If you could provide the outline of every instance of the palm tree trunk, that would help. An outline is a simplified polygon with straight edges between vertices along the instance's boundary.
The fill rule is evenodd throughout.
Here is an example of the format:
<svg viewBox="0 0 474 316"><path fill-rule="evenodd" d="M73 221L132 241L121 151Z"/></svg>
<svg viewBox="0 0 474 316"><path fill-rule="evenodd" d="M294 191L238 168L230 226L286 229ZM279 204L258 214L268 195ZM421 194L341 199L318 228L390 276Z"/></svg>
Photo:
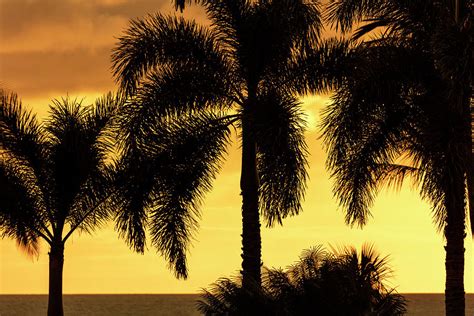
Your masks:
<svg viewBox="0 0 474 316"><path fill-rule="evenodd" d="M465 310L464 273L464 256L465 220L465 196L464 177L462 173L452 167L451 180L447 187L445 200L447 216L445 230L446 244L445 248L446 252L446 259L445 263L446 273L445 296L445 307L447 316L465 316Z"/></svg>
<svg viewBox="0 0 474 316"><path fill-rule="evenodd" d="M261 243L259 213L258 200L258 177L256 161L256 144L251 122L251 115L244 109L242 121L242 169L240 186L243 203L242 210L242 287L249 290L260 286L261 282Z"/></svg>
<svg viewBox="0 0 474 316"><path fill-rule="evenodd" d="M55 242L51 245L51 249L49 255L49 288L48 311L48 316L63 316L62 288L62 281L64 258L64 244L61 240L60 242Z"/></svg>
<svg viewBox="0 0 474 316"><path fill-rule="evenodd" d="M469 101L470 115L469 113L470 119L470 141L468 151L469 151L468 156L468 163L470 160L470 167L468 164L467 177L467 181L469 208L470 221L471 231L472 236L474 239L474 162L474 128L474 108L473 104L472 99L473 94L470 88L470 97L468 97Z"/></svg>

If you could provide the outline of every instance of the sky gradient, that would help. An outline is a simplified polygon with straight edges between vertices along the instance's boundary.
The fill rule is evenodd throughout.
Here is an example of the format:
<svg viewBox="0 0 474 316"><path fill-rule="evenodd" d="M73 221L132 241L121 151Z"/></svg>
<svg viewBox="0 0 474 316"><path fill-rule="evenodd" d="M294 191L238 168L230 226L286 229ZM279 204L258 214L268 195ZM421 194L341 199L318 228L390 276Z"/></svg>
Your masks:
<svg viewBox="0 0 474 316"><path fill-rule="evenodd" d="M66 96L84 98L84 103L92 102L96 97L115 89L110 70L110 54L116 39L126 27L128 19L156 12L175 14L171 0L97 0L93 1L67 0L0 0L0 87L17 92L25 104L42 118L46 116L51 99ZM345 225L343 213L331 192L332 182L325 168L325 154L318 136L319 112L330 100L329 96L309 96L302 99L308 122L307 141L309 148L310 177L302 214L284 221L283 227L262 228L263 263L270 267L284 267L295 261L303 249L320 244L336 246L351 245L359 248L364 242L373 243L380 253L389 256L395 275L391 282L401 292L444 292L444 240L433 224L429 205L419 199L417 190L407 182L399 192L382 189L372 211L373 216L363 230ZM225 165L214 183L214 189L207 196L201 208L202 216L189 257L189 279L185 281L175 279L162 258L150 247L144 256L132 253L114 230L112 223L90 235L73 235L65 245L64 293L194 293L220 277L238 274L240 266L241 200L239 189L240 153L237 136L233 135L234 145L229 150ZM13 240L0 240L0 294L48 293L48 248L44 242L39 258L30 258L18 250ZM466 254L465 283L466 292L474 293L472 240L469 236L465 241ZM185 16L206 23L202 10L195 6L185 9Z"/></svg>

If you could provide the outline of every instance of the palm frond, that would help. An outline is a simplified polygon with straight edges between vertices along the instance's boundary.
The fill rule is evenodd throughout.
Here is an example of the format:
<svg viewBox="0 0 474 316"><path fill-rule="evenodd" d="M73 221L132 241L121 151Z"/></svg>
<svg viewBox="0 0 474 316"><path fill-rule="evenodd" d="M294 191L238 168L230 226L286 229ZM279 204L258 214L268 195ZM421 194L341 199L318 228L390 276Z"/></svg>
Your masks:
<svg viewBox="0 0 474 316"><path fill-rule="evenodd" d="M146 74L158 67L169 64L185 66L191 63L198 64L209 72L219 73L226 70L226 60L220 49L215 37L209 30L199 26L193 21L187 21L182 18L173 17L156 14L143 19L132 20L125 36L121 37L113 52L112 57L114 75L122 88L127 95L132 95Z"/></svg>
<svg viewBox="0 0 474 316"><path fill-rule="evenodd" d="M164 66L158 71L151 73L138 91L134 101L139 103L139 107L149 109L151 117L155 119L164 116L171 116L176 117L180 115L210 109L220 110L230 108L233 101L230 97L229 87L225 78L221 77L222 73L214 72L191 63L183 66Z"/></svg>
<svg viewBox="0 0 474 316"><path fill-rule="evenodd" d="M152 244L163 254L178 277L187 277L186 254L193 232L196 228L200 202L204 194L211 188L211 184L218 171L229 140L229 131L228 126L235 119L206 114L192 116L163 125L155 126L152 132L147 137L142 148L136 148L132 151L138 158L132 156L126 165L129 170L125 170L124 182L122 186L123 193L128 195L127 204L118 215L118 229L136 250L143 251L145 224L149 226Z"/></svg>
<svg viewBox="0 0 474 316"><path fill-rule="evenodd" d="M45 140L41 125L37 120L35 115L32 112L25 109L17 95L13 93L8 95L5 90L0 90L0 150L9 152L14 155L17 159L22 159L24 164L28 164L34 171L39 181L44 184L45 180L41 170L43 167L45 160L44 144Z"/></svg>
<svg viewBox="0 0 474 316"><path fill-rule="evenodd" d="M374 311L376 315L384 316L397 315L405 315L407 312L407 300L401 295L395 292L395 290L390 290L385 293L381 295L375 307L374 306Z"/></svg>
<svg viewBox="0 0 474 316"><path fill-rule="evenodd" d="M233 119L207 114L202 114L198 116L192 116L183 120L178 120L172 125L166 127L164 131L157 130L148 144L152 144L150 150L164 149L163 153L172 159L172 164L163 166L161 175L163 186L159 189L166 194L156 194L157 206L151 210L150 231L153 245L169 260L177 276L187 277L186 258L185 254L193 232L196 228L199 215L199 205L205 192L211 189L213 180L219 170L223 155L226 151L229 140L230 131L227 127Z"/></svg>
<svg viewBox="0 0 474 316"><path fill-rule="evenodd" d="M37 161L41 159L41 152L40 147L43 140L40 130L40 125L35 115L25 109L17 95L13 93L8 95L5 90L0 90L0 150L7 150L24 159L34 165L39 164Z"/></svg>
<svg viewBox="0 0 474 316"><path fill-rule="evenodd" d="M240 55L246 59L243 63L248 65L249 76L253 70L258 73L262 72L264 77L274 78L282 66L284 66L298 55L304 55L320 42L321 33L323 28L319 1L303 1L285 0L283 1L266 1L258 2L254 7L254 11L242 28L243 32L241 42Z"/></svg>
<svg viewBox="0 0 474 316"><path fill-rule="evenodd" d="M422 61L423 57L403 47L390 49L391 44L384 46L366 47L357 52L358 56L354 61L358 71L353 74L337 91L333 99L334 103L325 110L322 125L324 131L323 135L329 154L327 164L336 180L334 191L346 211L346 221L351 224L364 225L370 212L369 208L378 192L380 180L387 180L387 166L392 165L404 150L411 151L408 147L412 140L420 137L419 123L423 120L423 109L412 95L423 95L423 90L416 85L424 81L426 73L432 73L427 63L421 62L416 66L401 68L407 57ZM425 74L421 75L419 70L423 70ZM390 54L383 53L391 50Z"/></svg>
<svg viewBox="0 0 474 316"><path fill-rule="evenodd" d="M354 71L354 66L352 58L352 47L349 41L341 39L332 38L320 42L316 47L308 51L304 54L299 54L286 67L282 67L282 71L276 79L278 79L274 84L297 94L324 93L328 92L342 85L343 81L347 75Z"/></svg>
<svg viewBox="0 0 474 316"><path fill-rule="evenodd" d="M181 65L164 65L158 70L151 71L138 90L135 96L129 99L123 107L119 120L120 130L120 141L125 146L131 146L145 137L155 125L166 119L173 119L178 117L212 109L216 111L229 110L232 106L233 102L230 84L226 78L230 79L219 70L191 62Z"/></svg>
<svg viewBox="0 0 474 316"><path fill-rule="evenodd" d="M135 149L125 152L118 162L115 186L118 190L118 194L115 198L116 209L115 222L115 227L119 234L132 249L137 252L143 253L146 246L146 228L148 221L148 216L147 211L151 202L149 195L153 187L155 181L154 176L156 170L151 164L152 159L144 157L138 150Z"/></svg>
<svg viewBox="0 0 474 316"><path fill-rule="evenodd" d="M82 184L70 209L66 222L70 225L70 229L63 239L65 241L76 230L83 232L90 233L104 225L112 216L112 212L116 206L114 196L116 192L114 185L115 168L107 166L101 166L101 168L91 172L86 180Z"/></svg>
<svg viewBox="0 0 474 316"><path fill-rule="evenodd" d="M260 185L260 209L269 226L272 226L275 222L282 224L282 219L290 215L297 215L301 210L301 203L304 197L307 175L307 148L304 138L305 122L297 100L292 97L278 94L270 91L258 99L258 106L255 117L255 136L257 144L257 167L259 171Z"/></svg>
<svg viewBox="0 0 474 316"><path fill-rule="evenodd" d="M391 1L383 0L331 0L327 6L327 12L326 19L330 22L332 26L335 26L336 30L340 29L344 33L350 31L354 25L362 21L366 16L375 15L378 13L383 12L392 4Z"/></svg>
<svg viewBox="0 0 474 316"><path fill-rule="evenodd" d="M215 31L218 37L219 42L222 43L227 50L233 50L234 54L239 49L239 45L241 35L240 32L245 19L250 13L252 9L250 1L246 0L202 0L202 6L203 5Z"/></svg>
<svg viewBox="0 0 474 316"><path fill-rule="evenodd" d="M343 92L336 96L334 104L329 106L323 118L324 138L329 154L327 164L336 182L334 189L334 193L339 199L346 212L346 222L352 224L357 223L361 226L365 224L370 213L369 209L378 190L378 183L387 170L385 166L393 163L395 158L400 155L405 136L404 131L409 127L410 119L407 109L396 104L391 103L388 108L382 103L369 104L365 102L346 99L347 95ZM361 113L365 113L357 123L354 119L359 118Z"/></svg>
<svg viewBox="0 0 474 316"><path fill-rule="evenodd" d="M411 177L415 184L420 184L421 173L420 169L415 167L411 166L396 164L379 164L376 169L378 170L378 177L377 182L380 182L382 184L386 184L387 187L391 187L397 190L401 189L403 182L407 176Z"/></svg>
<svg viewBox="0 0 474 316"><path fill-rule="evenodd" d="M387 257L383 257L376 252L373 246L363 245L361 253L352 247L347 247L340 250L333 249L332 253L325 250L321 245L303 252L298 262L286 269L263 269L263 283L261 288L250 291L243 289L239 278L221 278L208 289L204 289L198 302L198 309L205 315L298 315L309 315L316 311L323 315L371 315L398 316L406 313L406 300L394 290L387 287L386 282L390 275L391 271L387 261Z"/></svg>
<svg viewBox="0 0 474 316"><path fill-rule="evenodd" d="M198 310L205 315L284 315L276 307L271 297L267 294L264 288L256 287L251 290L243 288L241 284L241 278L237 277L235 278L222 278L213 284L209 290L203 289L202 299L197 302Z"/></svg>
<svg viewBox="0 0 474 316"><path fill-rule="evenodd" d="M119 112L125 105L125 99L119 94L114 94L110 92L96 100L94 104L87 107L87 112L85 115L84 120L85 128L94 147L98 152L102 159L102 163L109 158L108 155L115 150L114 147L117 143L116 136L117 138L116 123Z"/></svg>
<svg viewBox="0 0 474 316"><path fill-rule="evenodd" d="M33 172L28 167L24 166L18 161L14 162L15 158L8 158L2 153L0 161L0 185L2 189L0 192L0 236L12 238L17 241L18 245L31 255L37 255L39 250L39 239L43 237L46 241L50 241L44 231L46 224L44 216L45 212L40 190L35 185L36 179Z"/></svg>

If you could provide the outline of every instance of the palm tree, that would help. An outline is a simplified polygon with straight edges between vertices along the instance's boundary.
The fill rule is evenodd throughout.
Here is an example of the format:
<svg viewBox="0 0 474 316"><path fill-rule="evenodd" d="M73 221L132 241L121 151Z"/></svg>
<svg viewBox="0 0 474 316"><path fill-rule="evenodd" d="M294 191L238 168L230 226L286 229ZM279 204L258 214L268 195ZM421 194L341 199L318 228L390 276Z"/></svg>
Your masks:
<svg viewBox="0 0 474 316"><path fill-rule="evenodd" d="M240 129L242 156L241 190L243 199L242 210L242 270L244 287L249 288L260 283L261 256L260 211L268 226L281 222L286 216L299 214L307 175L306 170L306 147L303 136L304 123L295 93L328 89L337 80L327 75L331 50L342 51L342 44L336 41L317 46L320 42L321 21L318 2L296 1L279 1L209 0L202 3L211 22L210 28L198 26L195 22L157 14L133 21L113 52L113 64L114 74L125 94L131 97L126 115L124 144L135 151L147 146L145 139L161 124L165 125L180 119L193 123L197 115L203 126L220 121ZM306 81L308 69L319 75L319 81ZM219 165L211 162L206 168L217 169ZM214 142L219 145L223 138L218 136ZM176 217L189 215L183 211ZM211 112L212 120L205 123ZM209 149L217 147L208 142Z"/></svg>
<svg viewBox="0 0 474 316"><path fill-rule="evenodd" d="M423 1L382 0L372 1L343 0L331 2L327 16L344 32L350 31L355 23L363 22L352 36L355 41L372 33L376 37L362 42L354 51L350 62L355 71L346 77L346 81L336 92L333 103L326 111L323 124L325 141L329 152L328 164L336 180L334 191L346 210L346 222L363 226L370 214L369 210L381 183L398 184L408 175L419 185L421 196L433 205L433 219L446 238L446 315L464 315L465 308L463 279L464 267L464 240L466 233L466 200L470 203L471 230L473 228L473 165L471 123L472 50L471 9L467 1L456 1L456 6L450 1ZM381 33L372 32L381 29Z"/></svg>
<svg viewBox="0 0 474 316"><path fill-rule="evenodd" d="M386 315L401 315L406 313L406 300L392 289L386 287L384 283L390 276L392 272L388 265L387 258L379 256L372 246L364 245L360 254L353 248L346 248L329 252L320 246L304 251L298 262L284 270L280 269L264 269L263 285L260 291L254 292L245 291L240 284L240 279L234 280L226 278L220 279L208 290L204 290L202 298L198 303L198 309L206 315L310 315L317 313L323 315Z"/></svg>
<svg viewBox="0 0 474 316"><path fill-rule="evenodd" d="M40 240L47 242L50 248L49 257L49 292L48 315L62 315L62 280L64 248L66 241L75 231L90 232L97 228L112 215L106 203L113 192L111 168L107 162L107 153L112 143L108 126L115 110L122 101L110 94L96 101L95 106L81 107L79 102L66 99L54 100L50 109L51 117L46 123L40 124L34 115L23 107L16 94L9 94L2 90L0 94L0 180L2 189L0 193L0 236L14 238L29 254L38 254Z"/></svg>
<svg viewBox="0 0 474 316"><path fill-rule="evenodd" d="M197 204L201 195L210 188L210 182L217 170L207 166L218 161L230 132L225 119L215 120L209 116L187 121L181 120L162 129L154 128L155 133L147 138L147 150L118 152L116 147L117 125L125 99L109 94L95 102L95 106L82 107L81 102L68 99L54 100L50 110L51 118L41 125L33 115L24 108L15 94L8 94L1 90L0 95L0 182L2 189L0 193L0 236L13 238L30 254L38 255L40 239L46 241L50 248L48 315L63 315L62 294L62 277L65 243L75 231L91 233L107 221L114 220L118 232L135 251L144 253L146 241L145 230L149 229L152 244L165 256L177 277L187 277L185 250L190 235L188 231L196 224L192 214L197 213ZM176 217L179 212L188 212ZM213 151L208 143L215 146Z"/></svg>

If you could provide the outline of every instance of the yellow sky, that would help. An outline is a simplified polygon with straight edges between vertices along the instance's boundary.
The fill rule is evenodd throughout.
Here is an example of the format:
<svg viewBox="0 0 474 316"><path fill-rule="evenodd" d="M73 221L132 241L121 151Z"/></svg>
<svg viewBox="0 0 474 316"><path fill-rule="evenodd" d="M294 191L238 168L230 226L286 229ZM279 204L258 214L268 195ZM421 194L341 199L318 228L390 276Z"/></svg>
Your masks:
<svg viewBox="0 0 474 316"><path fill-rule="evenodd" d="M154 0L104 0L87 2L75 0L0 0L0 41L5 44L0 45L0 86L17 91L25 102L42 117L46 116L48 99L68 94L91 101L97 96L114 89L109 70L110 49L129 18L160 10L170 11L171 3L167 0L158 1ZM400 192L382 191L373 208L373 217L363 230L346 226L343 214L331 192L331 181L324 167L325 154L317 137L318 114L328 100L327 97L313 96L304 99L304 108L309 117L310 128L307 134L310 156L310 177L302 214L286 220L283 227L262 230L264 264L271 267L284 267L296 260L302 249L321 244L360 246L364 242L373 243L382 254L389 254L395 275L391 282L401 292L444 292L444 241L432 223L429 205L420 200L417 192L407 183ZM65 244L64 293L192 293L223 276L236 275L240 267L240 238L241 228L239 182L240 159L238 146L234 145L229 151L228 159L202 207L202 218L189 258L190 278L185 281L176 280L166 267L166 262L151 248L144 256L132 253L110 225L92 235L75 235ZM18 250L13 240L0 240L0 293L48 293L48 249L44 243L39 259L29 258ZM472 240L466 238L465 292L474 292ZM202 21L202 12L192 7L186 14Z"/></svg>

